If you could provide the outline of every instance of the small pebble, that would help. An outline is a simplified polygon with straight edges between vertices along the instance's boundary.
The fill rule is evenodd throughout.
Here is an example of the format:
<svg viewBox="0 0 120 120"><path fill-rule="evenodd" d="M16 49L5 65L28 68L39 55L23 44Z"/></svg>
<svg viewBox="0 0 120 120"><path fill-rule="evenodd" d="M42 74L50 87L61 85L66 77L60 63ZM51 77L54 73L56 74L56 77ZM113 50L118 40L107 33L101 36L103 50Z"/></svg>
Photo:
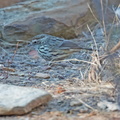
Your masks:
<svg viewBox="0 0 120 120"><path fill-rule="evenodd" d="M3 79L4 77L5 76L0 76L0 79Z"/></svg>
<svg viewBox="0 0 120 120"><path fill-rule="evenodd" d="M80 109L80 113L88 113L89 111L89 109L85 107L85 108Z"/></svg>
<svg viewBox="0 0 120 120"><path fill-rule="evenodd" d="M109 111L113 111L120 110L119 106L115 103L110 102L106 101L101 101L103 102L99 102L97 105L98 107L104 110L107 109Z"/></svg>
<svg viewBox="0 0 120 120"><path fill-rule="evenodd" d="M71 101L70 104L70 106L79 106L77 105L81 106L83 104L79 101Z"/></svg>
<svg viewBox="0 0 120 120"><path fill-rule="evenodd" d="M50 75L46 73L36 73L35 77L40 78L46 79L50 78Z"/></svg>
<svg viewBox="0 0 120 120"><path fill-rule="evenodd" d="M2 64L0 64L0 69L3 69L4 65Z"/></svg>

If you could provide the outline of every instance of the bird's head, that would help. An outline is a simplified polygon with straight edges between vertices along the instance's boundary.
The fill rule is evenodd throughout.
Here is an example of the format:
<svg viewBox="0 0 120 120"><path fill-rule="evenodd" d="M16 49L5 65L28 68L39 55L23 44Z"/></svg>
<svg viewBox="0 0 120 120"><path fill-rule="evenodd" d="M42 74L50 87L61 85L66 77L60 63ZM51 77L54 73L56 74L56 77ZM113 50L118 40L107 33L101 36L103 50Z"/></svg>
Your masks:
<svg viewBox="0 0 120 120"><path fill-rule="evenodd" d="M33 39L35 40L31 40L33 41L29 44L32 46L37 50L38 48L41 44L41 40L37 39L39 40Z"/></svg>
<svg viewBox="0 0 120 120"><path fill-rule="evenodd" d="M30 46L32 46L37 50L39 47L40 46L44 43L46 35L44 34L40 34L42 35L38 35L32 38L32 41L30 42Z"/></svg>

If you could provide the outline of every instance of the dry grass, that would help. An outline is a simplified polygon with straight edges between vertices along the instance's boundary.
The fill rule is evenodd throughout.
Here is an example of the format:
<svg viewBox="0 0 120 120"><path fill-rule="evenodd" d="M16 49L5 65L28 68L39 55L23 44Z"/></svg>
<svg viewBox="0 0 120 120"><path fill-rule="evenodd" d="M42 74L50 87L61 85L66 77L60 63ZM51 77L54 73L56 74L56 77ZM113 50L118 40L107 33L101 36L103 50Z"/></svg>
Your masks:
<svg viewBox="0 0 120 120"><path fill-rule="evenodd" d="M110 61L114 62L112 63L111 64L115 64L116 61L113 60L118 59L114 57L118 57L119 60L119 55L115 56L116 55L112 53L116 53L118 49L119 51L120 47L120 40L115 46L113 43L113 39L111 39L113 30L113 27L119 25L120 21L118 14L117 15L115 10L114 9L115 15L115 17L112 24L111 23L111 27L108 34L107 27L109 26L105 25L104 15L103 11L104 11L103 5L103 1L101 0L101 2L102 16L103 20L101 24L104 32L105 42L106 44L104 48L100 50L99 51L96 43L96 41L92 32L90 28L89 27L88 25L88 30L89 30L94 41L95 47L96 45L96 50L98 51L94 52L93 53L91 56L92 57L90 69L88 76L88 80L91 82L94 81L92 82L97 82L97 83L102 80L102 72L104 72L104 70L106 67L106 66L110 65L110 63L106 62L109 64L107 64L104 62L106 58L107 61L109 61L109 59L115 59ZM97 19L92 10L89 5L89 8L93 16L98 22L99 23L101 22ZM108 49L109 47L110 44L112 46L111 49ZM114 58L108 57L112 55L112 56ZM120 64L119 62L116 64ZM119 5L118 7L120 7ZM114 69L116 69L115 67Z"/></svg>

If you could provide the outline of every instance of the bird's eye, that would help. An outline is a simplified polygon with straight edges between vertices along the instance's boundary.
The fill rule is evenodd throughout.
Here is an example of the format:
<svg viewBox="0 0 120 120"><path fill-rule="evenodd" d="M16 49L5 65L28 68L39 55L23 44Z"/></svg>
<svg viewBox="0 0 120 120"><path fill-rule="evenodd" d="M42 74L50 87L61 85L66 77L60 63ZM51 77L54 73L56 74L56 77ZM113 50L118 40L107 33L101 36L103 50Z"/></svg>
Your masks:
<svg viewBox="0 0 120 120"><path fill-rule="evenodd" d="M33 43L37 43L37 40L34 40Z"/></svg>

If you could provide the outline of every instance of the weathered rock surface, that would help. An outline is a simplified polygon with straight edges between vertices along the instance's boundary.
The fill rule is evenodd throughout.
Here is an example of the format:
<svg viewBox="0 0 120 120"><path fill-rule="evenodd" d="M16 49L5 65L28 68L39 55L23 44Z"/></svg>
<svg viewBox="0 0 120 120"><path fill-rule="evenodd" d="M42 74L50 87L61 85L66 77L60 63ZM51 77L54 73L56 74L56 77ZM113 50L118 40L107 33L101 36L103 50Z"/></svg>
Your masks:
<svg viewBox="0 0 120 120"><path fill-rule="evenodd" d="M37 1L33 0L25 1L27 2L22 2L10 7L2 8L0 11L0 17L1 21L0 24L1 38L5 39L5 40L10 42L12 41L23 40L27 40L35 35L45 33L60 37L68 38L75 38L77 33L77 31L81 32L86 25L87 24L82 24L88 21L87 16L89 16L89 23L91 23L91 18L90 14L86 13L88 12L88 7L87 3L89 3L89 1L83 0L77 0L72 2L69 0L62 1L56 0L55 1L51 0ZM80 29L76 31L75 25L79 26L80 25L81 26Z"/></svg>
<svg viewBox="0 0 120 120"><path fill-rule="evenodd" d="M34 108L40 105L48 102L52 97L50 94L42 90L34 88L22 87L10 85L2 84L0 84L0 92L1 90L0 95L0 115L21 115L29 112Z"/></svg>
<svg viewBox="0 0 120 120"><path fill-rule="evenodd" d="M16 3L25 1L27 0L3 0L5 1L1 0L0 1L0 8L1 8L13 5Z"/></svg>
<svg viewBox="0 0 120 120"><path fill-rule="evenodd" d="M7 40L10 40L10 42L13 42L17 40L29 40L34 36L39 34L40 32L40 34L45 33L57 36L65 37L70 38L72 38L76 36L73 30L69 27L64 24L59 22L54 19L45 17L44 16L42 17L33 17L27 18L27 19L23 21L19 21L18 23L18 21L5 26L2 32L3 34L3 38Z"/></svg>
<svg viewBox="0 0 120 120"><path fill-rule="evenodd" d="M104 0L102 4L104 9L102 12L102 9L101 4L99 0L77 0L73 1L69 0L53 0L46 0L42 1L32 0L22 0L25 2L22 2L18 3L13 6L8 7L0 9L0 38L4 39L7 41L11 42L15 42L18 40L30 40L30 38L36 35L45 33L60 37L63 37L69 39L74 38L82 32L82 31L87 30L87 23L91 28L96 24L96 20L93 16L97 16L98 20L97 22L105 20L105 24L106 23L112 22L115 15L115 13L113 9L112 10L112 6L118 7L119 3L119 0L114 0L116 1L109 0L107 5L107 0ZM94 13L94 15L91 12L88 4L92 5L90 6Z"/></svg>

